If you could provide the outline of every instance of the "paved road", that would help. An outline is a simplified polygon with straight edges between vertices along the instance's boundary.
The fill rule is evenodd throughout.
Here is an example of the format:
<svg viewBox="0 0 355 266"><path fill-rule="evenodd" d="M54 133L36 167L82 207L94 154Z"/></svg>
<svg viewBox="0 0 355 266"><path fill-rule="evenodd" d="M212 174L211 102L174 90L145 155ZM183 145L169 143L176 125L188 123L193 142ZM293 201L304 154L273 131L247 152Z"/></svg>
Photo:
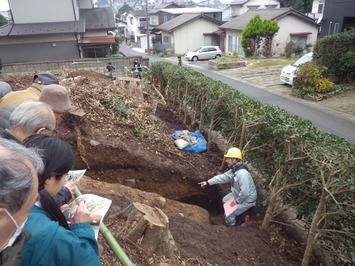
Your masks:
<svg viewBox="0 0 355 266"><path fill-rule="evenodd" d="M331 133L346 139L351 143L355 144L355 123L341 117L340 113L328 108L320 106L312 102L308 102L292 97L292 98L279 95L263 89L259 86L247 84L241 80L230 77L224 76L214 71L208 70L203 61L196 64L184 64L184 66L192 67L199 72L214 79L219 80L231 86L242 93L261 102L282 108L290 113L298 116L303 119L309 120L316 126L324 131ZM120 50L128 56L140 56L149 57L150 62L161 61L165 61L177 63L176 59L163 58L156 56L149 56L133 50L121 45Z"/></svg>

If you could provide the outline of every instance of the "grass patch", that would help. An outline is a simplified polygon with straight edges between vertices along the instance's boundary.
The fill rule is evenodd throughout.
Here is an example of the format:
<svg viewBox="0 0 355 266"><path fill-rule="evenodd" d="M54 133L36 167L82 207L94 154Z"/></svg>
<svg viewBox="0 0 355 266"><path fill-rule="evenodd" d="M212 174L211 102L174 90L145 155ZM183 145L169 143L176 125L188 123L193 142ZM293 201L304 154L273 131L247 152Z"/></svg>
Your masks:
<svg viewBox="0 0 355 266"><path fill-rule="evenodd" d="M272 66L277 65L281 65L285 66L290 64L294 62L296 60L292 59L258 59L261 61L252 65L250 68L256 68Z"/></svg>

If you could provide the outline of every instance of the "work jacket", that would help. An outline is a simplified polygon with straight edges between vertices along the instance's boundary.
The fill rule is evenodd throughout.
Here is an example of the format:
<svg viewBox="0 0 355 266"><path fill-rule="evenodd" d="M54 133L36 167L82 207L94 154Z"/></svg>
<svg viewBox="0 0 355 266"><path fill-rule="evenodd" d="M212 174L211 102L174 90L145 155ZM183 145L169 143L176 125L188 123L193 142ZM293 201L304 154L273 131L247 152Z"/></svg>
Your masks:
<svg viewBox="0 0 355 266"><path fill-rule="evenodd" d="M257 196L256 188L253 179L248 170L243 167L239 167L237 171L235 166L231 169L224 173L216 176L212 178L207 181L209 185L231 183L231 190L235 199L238 204L251 203L256 202ZM237 166L242 165L239 161Z"/></svg>

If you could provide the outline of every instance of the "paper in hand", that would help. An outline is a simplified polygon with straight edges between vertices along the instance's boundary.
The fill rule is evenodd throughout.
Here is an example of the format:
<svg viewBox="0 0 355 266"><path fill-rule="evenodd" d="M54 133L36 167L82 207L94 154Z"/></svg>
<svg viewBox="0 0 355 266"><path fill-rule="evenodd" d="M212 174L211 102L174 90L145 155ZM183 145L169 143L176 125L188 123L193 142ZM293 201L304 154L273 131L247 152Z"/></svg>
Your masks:
<svg viewBox="0 0 355 266"><path fill-rule="evenodd" d="M79 182L83 175L85 174L86 170L87 169L82 169L84 170L73 170L69 171L66 177L66 181L65 181L64 185L74 185Z"/></svg>
<svg viewBox="0 0 355 266"><path fill-rule="evenodd" d="M225 211L225 215L226 217L233 213L236 209L237 211L237 204L233 196L231 197L230 197L228 201L223 205Z"/></svg>

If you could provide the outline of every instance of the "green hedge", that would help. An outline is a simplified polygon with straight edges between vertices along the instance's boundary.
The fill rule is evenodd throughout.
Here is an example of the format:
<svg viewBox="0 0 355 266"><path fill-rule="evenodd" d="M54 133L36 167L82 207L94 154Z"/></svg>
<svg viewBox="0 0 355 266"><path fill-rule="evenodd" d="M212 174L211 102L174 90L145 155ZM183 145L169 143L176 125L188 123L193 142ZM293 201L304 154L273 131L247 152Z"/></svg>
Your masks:
<svg viewBox="0 0 355 266"><path fill-rule="evenodd" d="M337 34L329 35L322 38L317 41L314 47L313 56L313 60L319 65L327 67L329 74L337 76L341 80L345 79L349 82L355 81L354 63L355 43L355 29Z"/></svg>
<svg viewBox="0 0 355 266"><path fill-rule="evenodd" d="M159 89L166 99L178 108L180 117L188 124L193 125L199 124L201 129L206 129L204 133L210 140L209 131L214 130L220 132L231 146L239 146L242 135L243 124L247 124L246 136L243 140L243 148L244 158L254 166L264 177L256 182L272 194L272 188L278 188L278 200L296 208L298 218L303 220L310 233L305 255L308 249L312 249L314 242L321 244L329 250L335 261L349 262L353 260L352 256L355 236L355 212L354 203L355 181L355 146L343 139L331 134L325 133L313 126L311 122L290 114L279 108L264 104L241 94L233 88L219 81L214 80L188 68L176 66L165 62L157 62L152 64L150 71L151 78L157 80ZM313 231L318 232L317 238L313 237ZM275 183L275 177L280 176L279 181ZM277 186L283 187L281 191Z"/></svg>

